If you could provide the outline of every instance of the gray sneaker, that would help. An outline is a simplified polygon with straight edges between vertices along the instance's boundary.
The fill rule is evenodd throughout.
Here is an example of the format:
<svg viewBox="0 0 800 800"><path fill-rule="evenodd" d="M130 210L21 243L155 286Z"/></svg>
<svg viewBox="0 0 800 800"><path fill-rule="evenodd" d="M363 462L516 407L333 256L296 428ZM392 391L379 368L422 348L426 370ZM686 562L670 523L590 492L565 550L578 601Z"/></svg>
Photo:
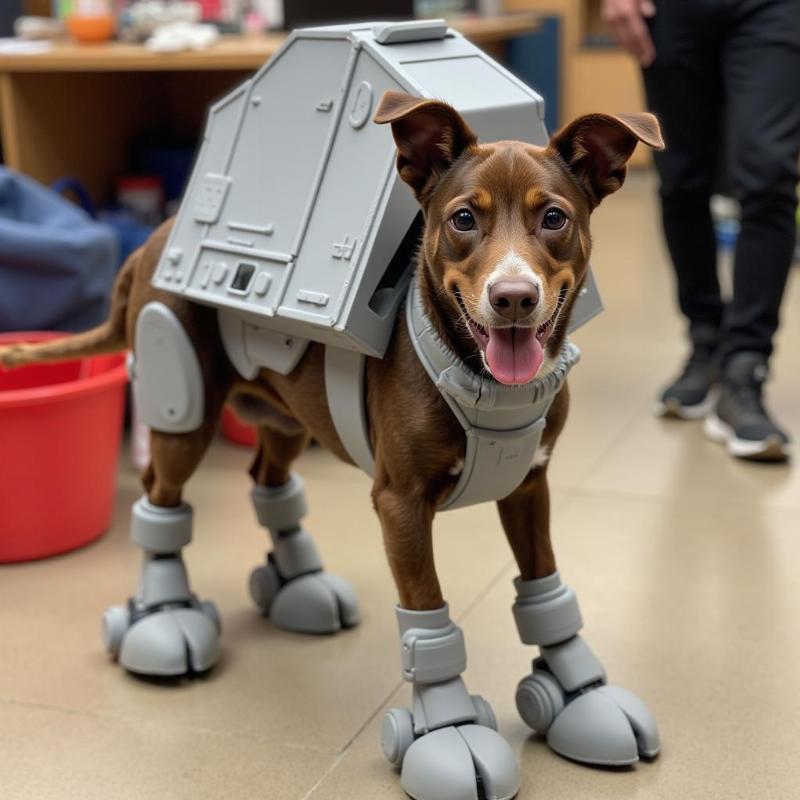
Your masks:
<svg viewBox="0 0 800 800"><path fill-rule="evenodd" d="M668 386L662 392L654 407L656 416L688 420L702 419L713 409L717 394L716 387L719 377L719 364L716 329L710 329L693 332L693 349L680 375Z"/></svg>
<svg viewBox="0 0 800 800"><path fill-rule="evenodd" d="M748 460L777 462L786 460L789 456L789 438L773 421L764 406L762 387L768 376L767 359L762 353L744 351L735 354L730 357L723 371L720 394L715 409L707 418L704 425L704 432L709 439L725 445L732 456Z"/></svg>

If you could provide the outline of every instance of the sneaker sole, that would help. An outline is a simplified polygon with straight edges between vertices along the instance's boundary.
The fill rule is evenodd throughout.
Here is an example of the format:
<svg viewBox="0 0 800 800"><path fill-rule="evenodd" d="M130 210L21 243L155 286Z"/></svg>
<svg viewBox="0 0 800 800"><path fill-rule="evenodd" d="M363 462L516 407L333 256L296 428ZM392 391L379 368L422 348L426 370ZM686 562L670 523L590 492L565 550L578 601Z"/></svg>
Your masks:
<svg viewBox="0 0 800 800"><path fill-rule="evenodd" d="M786 461L789 457L789 446L776 436L771 436L761 441L745 440L737 437L734 430L715 414L711 414L705 420L703 430L707 438L717 443L725 445L728 453L734 457L746 460L776 462Z"/></svg>
<svg viewBox="0 0 800 800"><path fill-rule="evenodd" d="M711 389L704 400L700 403L693 405L684 405L675 397L657 401L654 406L654 413L657 417L693 421L705 418L712 410L716 403L718 393L717 389Z"/></svg>

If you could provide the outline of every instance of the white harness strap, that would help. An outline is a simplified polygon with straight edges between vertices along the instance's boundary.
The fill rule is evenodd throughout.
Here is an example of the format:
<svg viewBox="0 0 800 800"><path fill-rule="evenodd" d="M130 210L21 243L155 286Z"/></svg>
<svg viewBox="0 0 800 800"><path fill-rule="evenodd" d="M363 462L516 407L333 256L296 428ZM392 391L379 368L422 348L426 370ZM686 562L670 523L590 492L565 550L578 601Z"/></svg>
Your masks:
<svg viewBox="0 0 800 800"><path fill-rule="evenodd" d="M504 386L487 375L479 375L467 367L454 351L439 336L423 308L415 279L411 284L406 305L406 320L412 343L420 361L465 432L466 442L464 465L458 482L439 510L455 508L501 499L515 490L528 474L545 426L546 415L553 400L562 387L571 368L579 359L579 349L568 341L564 344L554 369L547 375L522 386ZM331 414L340 437L354 461L370 475L375 471L368 431L364 377L364 355L328 346L326 350L326 384Z"/></svg>

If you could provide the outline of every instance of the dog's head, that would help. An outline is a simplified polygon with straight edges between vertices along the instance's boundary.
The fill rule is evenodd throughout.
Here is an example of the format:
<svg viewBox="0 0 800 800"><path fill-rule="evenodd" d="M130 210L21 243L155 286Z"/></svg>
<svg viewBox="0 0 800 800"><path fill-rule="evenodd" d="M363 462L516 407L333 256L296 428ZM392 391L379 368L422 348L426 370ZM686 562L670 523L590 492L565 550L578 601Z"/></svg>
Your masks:
<svg viewBox="0 0 800 800"><path fill-rule="evenodd" d="M445 103L389 91L383 97L374 119L379 123L390 123L398 151L397 166L400 176L413 189L426 217L421 253L423 286L427 288L427 298L450 340L465 358L479 355L492 376L502 384L525 384L551 365L562 344L574 300L584 280L591 247L589 215L602 199L622 186L627 163L638 141L658 149L664 148L656 118L647 113L621 116L594 114L581 117L557 132L545 148L512 141L481 144L456 110Z"/></svg>

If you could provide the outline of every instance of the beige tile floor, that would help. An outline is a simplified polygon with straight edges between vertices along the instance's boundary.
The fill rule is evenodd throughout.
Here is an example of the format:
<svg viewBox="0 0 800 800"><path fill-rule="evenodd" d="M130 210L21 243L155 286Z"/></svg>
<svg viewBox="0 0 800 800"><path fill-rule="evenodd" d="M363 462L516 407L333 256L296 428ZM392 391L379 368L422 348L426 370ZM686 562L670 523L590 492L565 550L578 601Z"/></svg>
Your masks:
<svg viewBox="0 0 800 800"><path fill-rule="evenodd" d="M435 531L441 577L454 613L465 629L470 653L468 686L490 698L523 767L521 798L584 800L606 798L777 798L800 798L800 472L796 467L765 467L732 462L693 425L661 422L650 415L653 394L682 352L680 326L672 307L670 278L657 228L652 175L637 175L595 215L595 261L608 312L577 335L585 357L572 376L572 415L552 465L555 539L562 572L582 597L587 637L604 659L612 678L645 696L662 724L662 758L626 771L592 771L554 756L515 716L513 690L533 655L518 643L509 609L515 572L492 506L440 515ZM189 488L188 498L196 508L196 541L187 555L197 590L216 600L224 617L223 661L207 678L171 685L135 680L110 664L99 643L98 620L104 606L123 600L134 585L138 558L127 542L128 508L139 492L135 477L123 462L113 528L102 540L78 552L44 562L0 568L0 797L5 800L270 798L276 800L354 800L405 796L378 751L377 732L383 709L406 701L407 689L399 680L392 606L395 598L364 477L315 449L299 463L313 504L307 525L318 534L329 568L351 578L365 608L362 627L335 637L310 639L277 631L255 613L246 592L246 576L266 547L247 503L246 452L219 441ZM776 413L800 438L800 287L795 276L786 305L771 395Z"/></svg>

